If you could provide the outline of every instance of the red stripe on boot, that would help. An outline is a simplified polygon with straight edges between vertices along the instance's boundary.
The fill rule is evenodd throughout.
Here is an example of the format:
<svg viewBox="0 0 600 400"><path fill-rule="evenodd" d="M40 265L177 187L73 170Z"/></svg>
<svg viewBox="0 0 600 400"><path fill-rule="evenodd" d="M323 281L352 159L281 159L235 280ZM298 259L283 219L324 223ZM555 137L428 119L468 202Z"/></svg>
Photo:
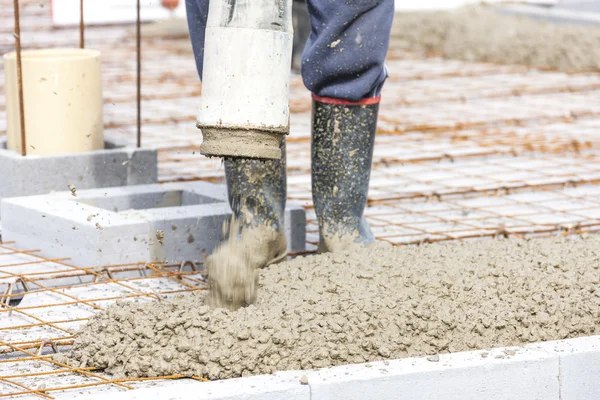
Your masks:
<svg viewBox="0 0 600 400"><path fill-rule="evenodd" d="M316 101L327 104L340 105L356 106L365 105L372 105L380 103L381 96L374 97L370 98L366 98L362 100L358 101L351 101L340 99L325 97L318 96L313 93L312 98Z"/></svg>

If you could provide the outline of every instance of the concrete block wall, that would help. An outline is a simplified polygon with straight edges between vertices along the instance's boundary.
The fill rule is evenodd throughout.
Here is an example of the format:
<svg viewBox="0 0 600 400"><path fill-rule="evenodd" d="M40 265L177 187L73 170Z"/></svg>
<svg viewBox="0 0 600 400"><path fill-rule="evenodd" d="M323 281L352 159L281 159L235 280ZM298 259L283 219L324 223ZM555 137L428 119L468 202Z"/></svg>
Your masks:
<svg viewBox="0 0 600 400"><path fill-rule="evenodd" d="M128 148L124 142L116 139L106 139L105 144L105 149L91 152L46 156L29 155L24 157L17 153L6 149L6 139L0 139L0 195L0 199L23 196L46 194L52 191L65 191L70 183L79 189L99 188L156 183L158 179L157 150Z"/></svg>
<svg viewBox="0 0 600 400"><path fill-rule="evenodd" d="M266 376L259 376L203 383L197 381L171 385L167 388L158 387L123 392L111 396L112 400L144 399L197 400L252 400L256 399L307 400L380 400L384 399L415 400L441 399L452 400L595 400L600 398L600 336L596 336L534 344L523 347L505 348L450 354L424 358L412 358L343 366L312 371L288 371ZM85 400L100 400L101 396L81 397Z"/></svg>

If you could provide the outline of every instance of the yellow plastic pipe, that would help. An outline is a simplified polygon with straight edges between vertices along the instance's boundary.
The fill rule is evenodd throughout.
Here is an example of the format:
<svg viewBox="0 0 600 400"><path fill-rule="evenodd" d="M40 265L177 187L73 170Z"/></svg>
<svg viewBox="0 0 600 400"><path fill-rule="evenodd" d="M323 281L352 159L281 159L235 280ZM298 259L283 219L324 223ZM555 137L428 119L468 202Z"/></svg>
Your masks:
<svg viewBox="0 0 600 400"><path fill-rule="evenodd" d="M23 79L26 149L27 155L46 155L83 152L104 149L103 126L103 108L100 51L85 49L57 48L54 49L30 50L22 51L22 69ZM7 144L9 150L21 153L21 142L16 52L4 55L4 63L6 88Z"/></svg>

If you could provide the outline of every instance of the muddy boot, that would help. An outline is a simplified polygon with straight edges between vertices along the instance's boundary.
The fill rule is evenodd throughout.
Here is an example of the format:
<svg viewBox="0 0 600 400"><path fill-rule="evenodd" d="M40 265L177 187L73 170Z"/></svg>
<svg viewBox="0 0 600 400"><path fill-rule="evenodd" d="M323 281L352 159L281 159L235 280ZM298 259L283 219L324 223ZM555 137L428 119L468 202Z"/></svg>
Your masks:
<svg viewBox="0 0 600 400"><path fill-rule="evenodd" d="M366 105L341 105L324 103L313 100L312 143L312 195L320 231L319 251L339 252L355 245L367 245L374 242L374 237L368 224L363 215L368 198L368 192L378 111L378 104Z"/></svg>
<svg viewBox="0 0 600 400"><path fill-rule="evenodd" d="M233 211L233 218L229 230L229 239L217 248L206 261L206 268L209 284L209 293L208 302L211 306L234 309L253 303L256 298L256 289L258 282L258 270L287 257L287 243L284 231L284 214L287 190L285 150L285 143L282 142L282 160L265 160L233 159L225 161L225 168L229 201Z"/></svg>
<svg viewBox="0 0 600 400"><path fill-rule="evenodd" d="M287 189L285 140L281 146L282 160L261 160L233 159L225 162L225 169L229 201L236 220L240 221L240 236L246 236L255 231L261 231L260 243L272 243L264 251L263 257L265 261L261 268L279 261L287 256L287 243L284 227L284 215L286 204ZM252 252L257 252L259 248L253 248ZM251 235L258 239L257 235Z"/></svg>

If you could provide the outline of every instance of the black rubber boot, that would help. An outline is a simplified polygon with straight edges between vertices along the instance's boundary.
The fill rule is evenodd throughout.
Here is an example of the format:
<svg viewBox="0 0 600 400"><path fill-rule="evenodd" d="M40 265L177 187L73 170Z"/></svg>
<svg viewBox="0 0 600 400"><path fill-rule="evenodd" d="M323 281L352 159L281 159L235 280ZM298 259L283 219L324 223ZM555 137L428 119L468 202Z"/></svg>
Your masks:
<svg viewBox="0 0 600 400"><path fill-rule="evenodd" d="M284 228L284 215L286 204L287 188L286 165L286 153L285 138L281 143L282 159L278 160L230 159L225 161L225 170L229 201L235 218L240 222L239 226L242 231L262 227L270 228L280 234L275 238L278 242L273 249L273 259L266 264L268 265L280 260L287 255L287 245Z"/></svg>
<svg viewBox="0 0 600 400"><path fill-rule="evenodd" d="M205 270L209 285L209 292L206 302L213 307L223 307L233 310L255 302L258 284L258 269L262 268L282 260L287 256L287 242L284 230L284 214L286 199L286 174L285 141L281 142L282 160L268 160L232 159L225 161L225 168L229 201L234 214L229 229L229 238L215 249L205 262Z"/></svg>
<svg viewBox="0 0 600 400"><path fill-rule="evenodd" d="M320 231L319 251L342 251L354 244L366 245L376 241L368 224L363 215L368 199L368 192L378 112L378 104L368 105L338 105L313 101L312 132L312 195Z"/></svg>

